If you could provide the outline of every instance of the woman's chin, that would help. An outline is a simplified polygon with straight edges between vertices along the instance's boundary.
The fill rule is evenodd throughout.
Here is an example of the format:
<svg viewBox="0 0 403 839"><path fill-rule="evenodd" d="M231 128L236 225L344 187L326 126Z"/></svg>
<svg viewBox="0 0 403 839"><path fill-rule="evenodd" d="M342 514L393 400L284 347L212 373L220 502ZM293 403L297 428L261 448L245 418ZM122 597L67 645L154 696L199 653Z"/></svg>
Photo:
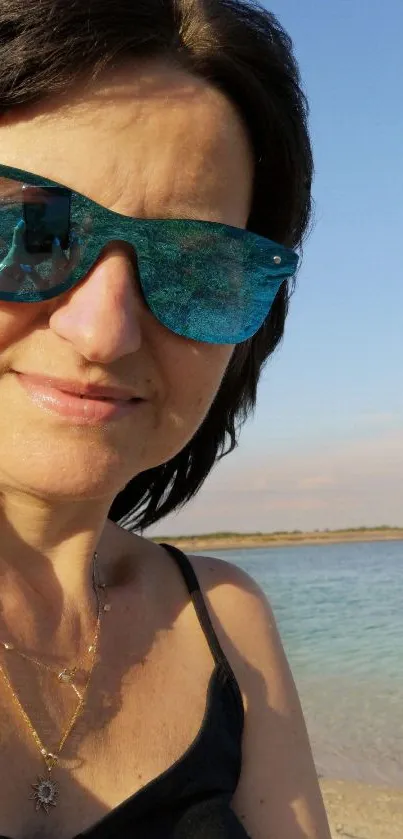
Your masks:
<svg viewBox="0 0 403 839"><path fill-rule="evenodd" d="M94 501L98 498L100 502L107 500L111 503L116 496L141 469L136 470L136 463L129 469L123 458L116 453L98 452L98 457L89 445L87 452L73 453L68 454L65 450L53 451L49 449L45 452L26 451L18 458L2 456L0 470L0 493L14 490L36 498L49 499L49 501Z"/></svg>

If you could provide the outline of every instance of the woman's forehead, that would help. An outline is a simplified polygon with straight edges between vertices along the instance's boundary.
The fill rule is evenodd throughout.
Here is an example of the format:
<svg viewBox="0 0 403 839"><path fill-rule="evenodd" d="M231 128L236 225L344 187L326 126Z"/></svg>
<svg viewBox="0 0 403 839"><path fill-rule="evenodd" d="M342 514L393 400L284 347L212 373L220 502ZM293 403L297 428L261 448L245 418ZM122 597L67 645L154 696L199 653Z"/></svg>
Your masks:
<svg viewBox="0 0 403 839"><path fill-rule="evenodd" d="M253 176L253 162L246 131L232 104L218 91L184 71L157 64L138 71L128 67L89 86L78 87L70 97L37 106L23 117L0 125L1 162L38 173L78 190L111 209L132 215L154 217L170 215L214 218L231 210L235 218L226 223L239 223L239 211L250 202Z"/></svg>

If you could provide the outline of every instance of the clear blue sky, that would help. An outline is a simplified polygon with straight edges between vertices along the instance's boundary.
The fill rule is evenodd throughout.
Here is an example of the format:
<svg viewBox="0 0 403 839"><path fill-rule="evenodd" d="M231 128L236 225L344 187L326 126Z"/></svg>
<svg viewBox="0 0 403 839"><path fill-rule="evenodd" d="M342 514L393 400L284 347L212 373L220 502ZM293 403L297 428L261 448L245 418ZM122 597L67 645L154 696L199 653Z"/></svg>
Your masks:
<svg viewBox="0 0 403 839"><path fill-rule="evenodd" d="M311 130L315 159L315 225L307 243L283 343L263 374L255 418L245 426L238 449L217 467L196 500L177 516L168 517L150 533L175 534L221 530L266 531L403 523L403 96L403 0L275 0L267 5L291 35L311 109Z"/></svg>

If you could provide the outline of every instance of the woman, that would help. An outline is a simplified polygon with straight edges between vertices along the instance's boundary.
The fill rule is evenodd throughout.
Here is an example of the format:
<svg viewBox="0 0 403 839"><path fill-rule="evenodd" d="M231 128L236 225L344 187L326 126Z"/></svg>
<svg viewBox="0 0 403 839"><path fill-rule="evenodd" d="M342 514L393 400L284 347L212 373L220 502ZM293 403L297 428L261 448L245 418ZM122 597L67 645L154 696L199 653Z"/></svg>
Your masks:
<svg viewBox="0 0 403 839"><path fill-rule="evenodd" d="M0 306L1 666L0 835L11 839L91 837L305 839L328 839L329 832L300 705L269 604L257 584L225 561L186 556L136 535L195 495L227 443L234 448L237 427L253 406L261 367L282 337L296 254L309 218L312 165L304 99L289 39L273 16L257 6L235 0L83 0L1 1L0 8L1 58L0 83Z"/></svg>

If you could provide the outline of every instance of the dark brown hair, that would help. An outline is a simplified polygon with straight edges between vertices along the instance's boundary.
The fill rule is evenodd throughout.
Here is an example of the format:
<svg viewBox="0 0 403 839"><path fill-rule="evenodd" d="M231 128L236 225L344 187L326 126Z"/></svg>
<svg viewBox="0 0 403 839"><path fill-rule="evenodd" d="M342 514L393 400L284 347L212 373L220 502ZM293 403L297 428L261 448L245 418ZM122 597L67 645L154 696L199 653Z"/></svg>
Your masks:
<svg viewBox="0 0 403 839"><path fill-rule="evenodd" d="M291 247L300 247L310 219L313 163L307 124L308 109L290 39L275 17L253 0L40 0L0 0L0 109L2 113L21 105L28 105L57 92L65 92L80 76L95 76L112 65L131 58L167 58L215 85L233 101L249 130L255 157L254 191L248 229ZM235 448L240 427L255 407L257 386L263 365L282 339L292 289L286 281L281 287L266 322L253 338L237 346L211 409L193 439L168 463L139 474L118 494L108 515L129 529L142 530L183 505L197 493L217 460Z"/></svg>

